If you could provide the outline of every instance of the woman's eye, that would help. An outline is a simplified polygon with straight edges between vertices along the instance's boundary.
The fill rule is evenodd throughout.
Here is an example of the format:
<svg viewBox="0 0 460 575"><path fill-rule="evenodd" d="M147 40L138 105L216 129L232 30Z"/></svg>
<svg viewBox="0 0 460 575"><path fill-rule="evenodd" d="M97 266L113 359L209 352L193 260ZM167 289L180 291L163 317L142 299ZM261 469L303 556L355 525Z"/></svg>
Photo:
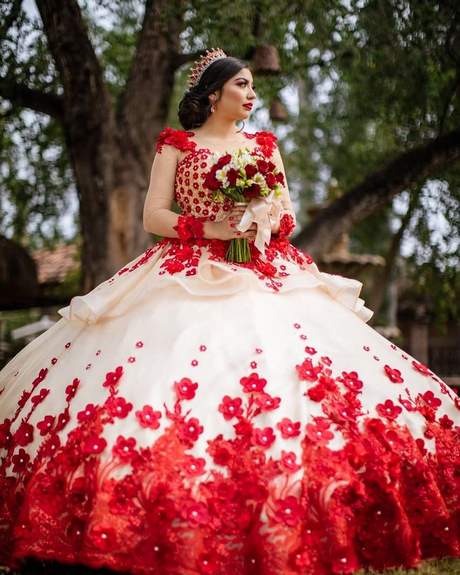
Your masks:
<svg viewBox="0 0 460 575"><path fill-rule="evenodd" d="M249 85L246 83L242 83L238 85L241 87L246 87ZM255 92L255 88L256 89L254 85L252 88Z"/></svg>

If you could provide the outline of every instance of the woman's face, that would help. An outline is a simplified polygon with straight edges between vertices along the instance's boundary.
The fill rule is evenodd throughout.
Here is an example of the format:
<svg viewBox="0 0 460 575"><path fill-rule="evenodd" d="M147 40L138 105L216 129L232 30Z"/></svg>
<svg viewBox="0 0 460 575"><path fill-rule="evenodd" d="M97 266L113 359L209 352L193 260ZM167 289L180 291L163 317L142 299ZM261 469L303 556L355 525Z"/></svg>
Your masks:
<svg viewBox="0 0 460 575"><path fill-rule="evenodd" d="M256 96L254 89L252 74L248 68L243 68L225 83L220 91L220 95L215 102L216 113L217 112L232 120L240 120L248 118L251 112Z"/></svg>

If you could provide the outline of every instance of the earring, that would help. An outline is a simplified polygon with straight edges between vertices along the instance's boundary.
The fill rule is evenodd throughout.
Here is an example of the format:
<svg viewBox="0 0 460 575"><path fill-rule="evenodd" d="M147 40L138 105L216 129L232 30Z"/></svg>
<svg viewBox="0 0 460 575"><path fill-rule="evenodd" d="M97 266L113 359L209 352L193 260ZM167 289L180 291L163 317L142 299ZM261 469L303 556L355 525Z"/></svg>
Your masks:
<svg viewBox="0 0 460 575"><path fill-rule="evenodd" d="M214 113L215 111L215 106L213 103L211 106L210 112L211 110L211 113Z"/></svg>

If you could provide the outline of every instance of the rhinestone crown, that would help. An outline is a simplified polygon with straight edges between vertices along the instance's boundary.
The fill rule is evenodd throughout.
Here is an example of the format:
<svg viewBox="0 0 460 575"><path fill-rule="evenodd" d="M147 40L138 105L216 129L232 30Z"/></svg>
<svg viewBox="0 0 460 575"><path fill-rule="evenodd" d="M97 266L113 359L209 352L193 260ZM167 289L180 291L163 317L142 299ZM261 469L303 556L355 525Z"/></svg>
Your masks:
<svg viewBox="0 0 460 575"><path fill-rule="evenodd" d="M217 60L228 57L226 54L221 48L216 49L206 50L206 53L197 60L190 72L188 79L188 83L189 89L193 87L198 83L206 68L212 63Z"/></svg>

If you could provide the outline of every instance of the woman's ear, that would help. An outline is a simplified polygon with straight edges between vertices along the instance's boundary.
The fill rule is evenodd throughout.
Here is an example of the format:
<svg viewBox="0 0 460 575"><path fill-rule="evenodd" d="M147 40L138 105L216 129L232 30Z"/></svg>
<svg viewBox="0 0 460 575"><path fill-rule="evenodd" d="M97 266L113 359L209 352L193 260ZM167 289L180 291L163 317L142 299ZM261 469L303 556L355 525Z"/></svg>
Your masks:
<svg viewBox="0 0 460 575"><path fill-rule="evenodd" d="M221 96L221 91L220 89L213 92L209 95L210 100L212 103L216 103L220 100Z"/></svg>

